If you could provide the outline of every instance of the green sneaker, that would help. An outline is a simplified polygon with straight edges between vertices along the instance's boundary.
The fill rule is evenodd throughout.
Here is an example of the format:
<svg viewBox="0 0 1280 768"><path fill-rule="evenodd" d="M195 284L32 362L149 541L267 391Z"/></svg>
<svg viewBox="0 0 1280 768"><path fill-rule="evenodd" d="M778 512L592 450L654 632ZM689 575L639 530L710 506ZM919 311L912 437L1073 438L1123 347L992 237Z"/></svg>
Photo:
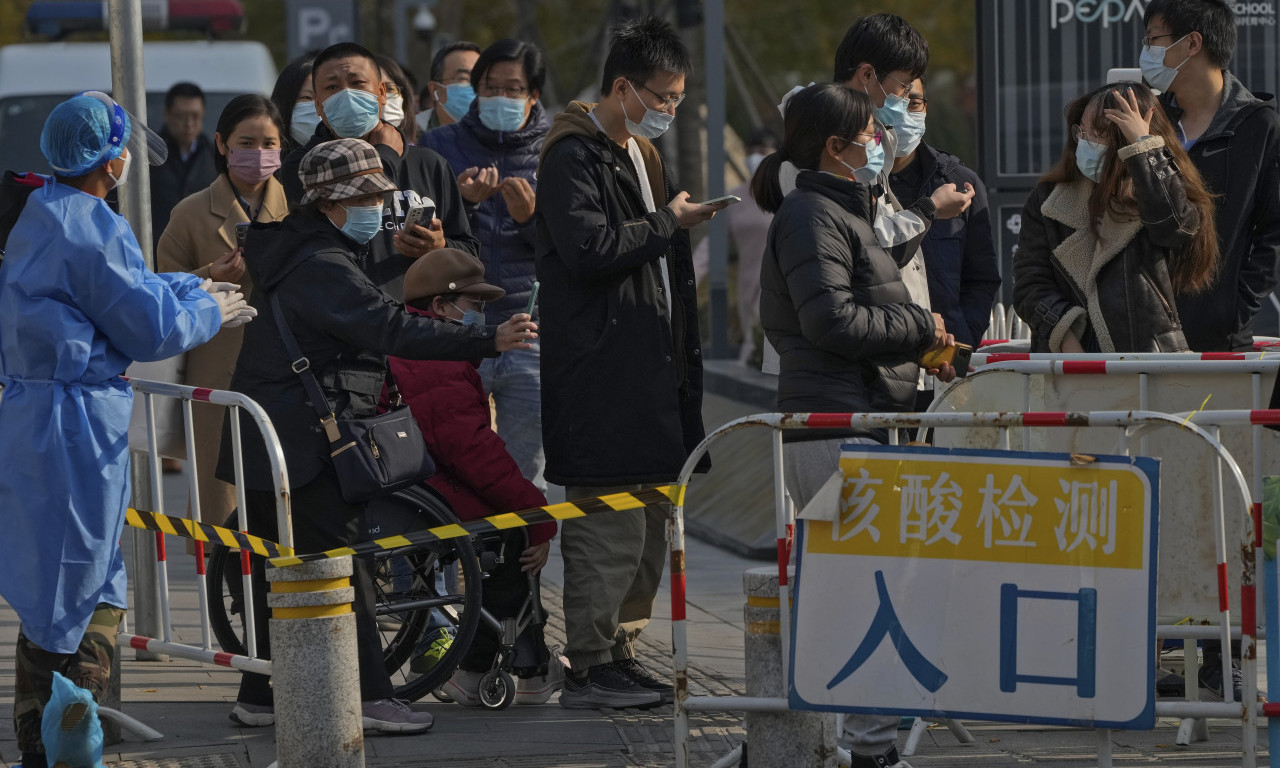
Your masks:
<svg viewBox="0 0 1280 768"><path fill-rule="evenodd" d="M440 628L428 635L429 640L426 651L412 660L410 666L410 671L417 674L425 674L438 664L448 651L452 644L454 637L447 629Z"/></svg>

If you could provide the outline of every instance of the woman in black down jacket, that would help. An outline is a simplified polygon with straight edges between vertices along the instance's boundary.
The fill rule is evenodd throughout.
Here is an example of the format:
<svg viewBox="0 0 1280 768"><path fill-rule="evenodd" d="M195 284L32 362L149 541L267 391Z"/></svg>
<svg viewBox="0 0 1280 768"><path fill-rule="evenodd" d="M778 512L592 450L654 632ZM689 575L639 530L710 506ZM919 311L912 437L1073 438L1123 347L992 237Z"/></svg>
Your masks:
<svg viewBox="0 0 1280 768"><path fill-rule="evenodd" d="M869 97L834 83L809 86L786 102L783 148L763 160L752 181L752 195L763 210L774 213L761 268L761 320L767 338L779 353L781 366L777 405L779 411L834 412L904 412L914 408L920 357L931 348L954 343L939 316L911 301L895 261L880 247L872 229L875 190L862 179L874 180L883 161ZM785 481L797 508L803 508L838 467L842 442L886 443L886 430L792 430L784 433ZM856 762L885 755L889 765L898 762L894 748L899 716L847 715L845 733L851 739ZM795 190L784 198L778 180L779 167L788 160L799 169ZM947 366L929 371L945 381L954 378L955 372Z"/></svg>
<svg viewBox="0 0 1280 768"><path fill-rule="evenodd" d="M1061 159L1030 194L1022 214L1018 250L1014 260L1014 303L1019 316L1032 327L1032 352L1173 352L1189 350L1175 304L1175 293L1197 293L1212 284L1219 263L1212 198L1178 140L1174 128L1145 84L1104 85L1067 106L1068 137Z"/></svg>

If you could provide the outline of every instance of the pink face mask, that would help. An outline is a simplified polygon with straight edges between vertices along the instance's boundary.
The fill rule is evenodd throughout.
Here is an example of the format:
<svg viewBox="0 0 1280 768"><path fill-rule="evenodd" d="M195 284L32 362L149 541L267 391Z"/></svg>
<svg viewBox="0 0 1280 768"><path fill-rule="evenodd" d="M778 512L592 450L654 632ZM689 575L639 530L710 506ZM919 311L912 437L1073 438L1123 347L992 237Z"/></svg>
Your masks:
<svg viewBox="0 0 1280 768"><path fill-rule="evenodd" d="M229 171L235 175L240 181L255 185L264 181L281 167L281 149L231 149L227 157Z"/></svg>

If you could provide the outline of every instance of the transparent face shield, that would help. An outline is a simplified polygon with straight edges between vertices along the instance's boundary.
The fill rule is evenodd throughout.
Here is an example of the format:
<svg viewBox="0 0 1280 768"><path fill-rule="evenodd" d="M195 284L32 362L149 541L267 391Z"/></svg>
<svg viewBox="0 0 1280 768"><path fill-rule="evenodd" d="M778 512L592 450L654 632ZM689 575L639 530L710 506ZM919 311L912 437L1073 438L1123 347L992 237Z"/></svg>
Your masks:
<svg viewBox="0 0 1280 768"><path fill-rule="evenodd" d="M168 150L165 140L147 127L144 122L116 102L108 95L100 91L87 91L80 95L93 97L102 102L113 116L108 148L102 150L105 156L111 147L118 146L123 137L125 122L130 126L128 139L125 146L136 160L145 158L150 166L160 166L167 160Z"/></svg>

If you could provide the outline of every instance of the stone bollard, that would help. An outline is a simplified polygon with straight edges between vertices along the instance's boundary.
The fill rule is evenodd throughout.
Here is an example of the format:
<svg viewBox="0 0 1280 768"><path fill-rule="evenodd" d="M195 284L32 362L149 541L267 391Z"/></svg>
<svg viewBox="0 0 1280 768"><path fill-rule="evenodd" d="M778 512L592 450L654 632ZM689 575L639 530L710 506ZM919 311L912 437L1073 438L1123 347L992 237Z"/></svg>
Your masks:
<svg viewBox="0 0 1280 768"><path fill-rule="evenodd" d="M766 713L748 712L746 716L747 752L752 766L786 766L790 768L836 768L835 715L827 713L799 712ZM787 698L788 693L783 687L780 626L780 599L777 567L761 567L744 571L745 613L746 696Z"/></svg>
<svg viewBox="0 0 1280 768"><path fill-rule="evenodd" d="M278 768L364 768L364 753L355 618L351 605L355 590L349 585L353 566L349 556L281 568L268 568L266 575L272 587L267 602L273 613L269 623L277 746Z"/></svg>

